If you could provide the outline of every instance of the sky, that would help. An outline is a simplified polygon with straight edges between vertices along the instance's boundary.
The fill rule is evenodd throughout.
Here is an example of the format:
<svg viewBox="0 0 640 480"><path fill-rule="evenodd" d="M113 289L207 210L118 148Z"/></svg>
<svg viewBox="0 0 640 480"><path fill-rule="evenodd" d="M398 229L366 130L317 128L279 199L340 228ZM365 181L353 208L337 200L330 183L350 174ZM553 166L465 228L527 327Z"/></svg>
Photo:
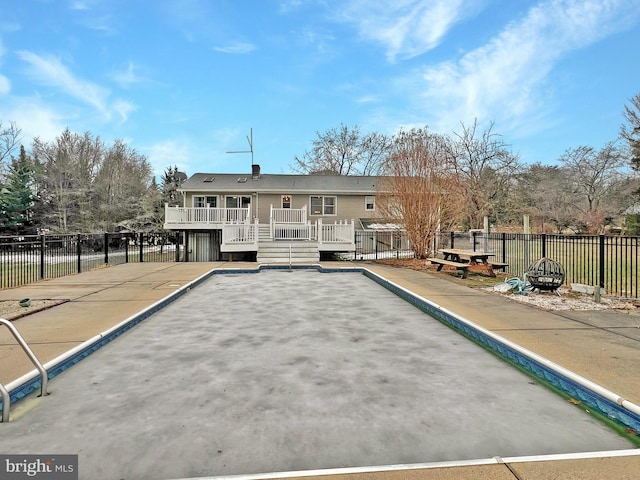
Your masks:
<svg viewBox="0 0 640 480"><path fill-rule="evenodd" d="M81 134L87 131L109 144L118 138L149 159L157 176L173 164L186 173L250 173L252 156L248 151L251 137L254 161L264 173L291 173L296 156L303 157L319 134L342 125L359 127L361 133L393 134L402 128L426 127L437 133L453 134L477 120L481 129L491 128L526 163L554 164L567 149L586 145L598 149L618 137L625 105L640 92L640 0L0 0L0 123L15 122L22 131L22 142L28 150L34 136L51 142L67 128Z"/></svg>

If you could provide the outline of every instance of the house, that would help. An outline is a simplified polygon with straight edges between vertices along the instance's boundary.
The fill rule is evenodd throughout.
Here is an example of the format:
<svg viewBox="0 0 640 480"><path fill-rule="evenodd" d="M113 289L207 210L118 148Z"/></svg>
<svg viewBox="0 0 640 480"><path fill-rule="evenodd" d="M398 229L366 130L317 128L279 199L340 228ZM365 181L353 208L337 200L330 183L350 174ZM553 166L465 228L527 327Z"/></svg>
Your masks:
<svg viewBox="0 0 640 480"><path fill-rule="evenodd" d="M165 205L165 229L183 232L188 261L208 261L234 259L254 260L263 263L319 261L321 255L337 252L353 252L355 248L355 229L361 229L364 219L376 218L376 191L381 177L365 176L262 174L259 165L253 164L251 174L221 174L195 173L181 185L182 206Z"/></svg>

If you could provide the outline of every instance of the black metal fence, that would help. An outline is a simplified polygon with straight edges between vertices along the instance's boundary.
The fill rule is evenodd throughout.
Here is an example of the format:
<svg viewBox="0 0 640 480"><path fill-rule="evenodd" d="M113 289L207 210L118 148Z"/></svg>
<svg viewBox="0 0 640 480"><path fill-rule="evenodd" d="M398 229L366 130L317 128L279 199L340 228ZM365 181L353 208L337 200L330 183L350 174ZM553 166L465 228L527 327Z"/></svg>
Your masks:
<svg viewBox="0 0 640 480"><path fill-rule="evenodd" d="M480 231L464 232L440 232L432 249L436 251L442 248L458 248L492 253L495 261L508 264L505 273L523 278L528 266L537 260L546 257L557 261L562 265L565 272L565 284L577 283L586 285L603 287L610 296L640 299L640 285L638 278L640 271L640 237L604 235L564 235L493 233L486 234ZM356 250L354 255L348 258L358 260L373 260L393 258L414 258L411 244L404 231L356 231Z"/></svg>
<svg viewBox="0 0 640 480"><path fill-rule="evenodd" d="M413 251L408 237L404 231L396 230L383 231L369 230L357 230L355 233L355 243L356 249L354 254L350 259L361 260L374 260L392 258L413 258L415 255Z"/></svg>
<svg viewBox="0 0 640 480"><path fill-rule="evenodd" d="M494 233L486 234L476 231L469 233L442 232L436 240L436 250L440 248L458 248L489 252L493 254L496 261L509 264L505 272L522 278L529 265L540 258L550 258L560 263L565 271L565 284L575 283L603 287L609 295L630 298L638 298L640 294L640 286L638 282L640 249L640 237L604 235L563 235Z"/></svg>
<svg viewBox="0 0 640 480"><path fill-rule="evenodd" d="M170 262L181 261L184 250L180 244L180 236L175 232L159 232L157 233L118 233L46 235L20 236L0 236L0 288L9 288L35 282L42 279L55 278L91 270L106 265L139 262Z"/></svg>
<svg viewBox="0 0 640 480"><path fill-rule="evenodd" d="M507 274L522 278L528 266L542 257L552 258L562 265L566 274L565 284L578 283L605 288L609 295L640 299L639 273L640 237L597 235L570 235L485 233L474 231L470 233L442 232L436 238L435 250L448 247L490 252L496 261L508 264ZM95 269L107 265L136 262L172 262L184 260L184 249L179 232L159 232L155 233L124 233L16 236L0 236L0 288L10 288L49 278L54 278ZM355 231L356 250L346 258L356 260L372 260L394 258L411 258L415 256L405 231L389 231Z"/></svg>

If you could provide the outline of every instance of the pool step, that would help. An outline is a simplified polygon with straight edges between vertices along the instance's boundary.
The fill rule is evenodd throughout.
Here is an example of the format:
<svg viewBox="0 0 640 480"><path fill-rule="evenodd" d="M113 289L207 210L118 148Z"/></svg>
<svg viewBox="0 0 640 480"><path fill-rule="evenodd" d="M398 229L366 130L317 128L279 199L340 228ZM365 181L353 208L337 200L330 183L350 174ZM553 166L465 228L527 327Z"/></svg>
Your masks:
<svg viewBox="0 0 640 480"><path fill-rule="evenodd" d="M260 242L257 254L257 263L289 263L290 260L293 263L318 263L320 256L317 242L307 241L296 242L274 241L268 242Z"/></svg>

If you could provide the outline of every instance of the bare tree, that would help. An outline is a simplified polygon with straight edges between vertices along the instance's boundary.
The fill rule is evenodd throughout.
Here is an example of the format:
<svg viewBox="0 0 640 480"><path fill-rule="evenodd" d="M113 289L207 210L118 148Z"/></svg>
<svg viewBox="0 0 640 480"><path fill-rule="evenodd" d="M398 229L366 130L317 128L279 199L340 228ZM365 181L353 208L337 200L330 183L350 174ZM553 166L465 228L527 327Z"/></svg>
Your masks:
<svg viewBox="0 0 640 480"><path fill-rule="evenodd" d="M20 145L21 135L21 129L17 127L16 122L10 122L7 126L0 120L0 175L4 174L10 160L13 154Z"/></svg>
<svg viewBox="0 0 640 480"><path fill-rule="evenodd" d="M94 201L93 183L104 154L104 146L98 136L94 138L88 131L83 135L76 134L67 129L52 142L44 142L37 138L33 142L33 155L43 162L45 186L49 193L51 202L57 218L57 227L63 232L69 231L72 225L76 228L83 229L91 228L92 205Z"/></svg>
<svg viewBox="0 0 640 480"><path fill-rule="evenodd" d="M134 218L142 213L142 200L146 195L151 179L152 169L145 156L139 154L133 149L129 147L121 140L116 140L105 152L103 160L96 175L94 188L97 202L95 207L97 218L96 225L100 226L101 230L108 231L113 229L121 222Z"/></svg>
<svg viewBox="0 0 640 480"><path fill-rule="evenodd" d="M637 171L640 171L640 94L638 94L630 99L630 105L625 105L624 116L627 123L622 125L620 132L622 138L628 142L630 152L632 168Z"/></svg>
<svg viewBox="0 0 640 480"><path fill-rule="evenodd" d="M492 213L495 198L505 195L511 184L511 178L520 168L518 155L512 153L500 135L493 133L493 121L484 132L478 132L478 124L476 119L473 124L467 128L463 123L461 133L454 132L454 136L449 138L447 152L449 161L465 186L466 215L470 228L482 228L484 218Z"/></svg>
<svg viewBox="0 0 640 480"><path fill-rule="evenodd" d="M295 156L292 170L304 174L357 175L373 175L378 174L386 157L390 143L389 137L376 133L361 135L359 126L349 127L341 124L340 128L332 128L321 134L316 132L318 138L313 143L311 152L305 152L302 158Z"/></svg>
<svg viewBox="0 0 640 480"><path fill-rule="evenodd" d="M579 213L579 218L584 224L588 231L601 232L604 226L604 219L621 212L613 212L604 200L617 193L629 178L629 173L624 169L627 165L626 158L620 147L614 142L610 142L598 152L591 147L583 146L567 150L560 159L566 174L570 181L574 201L573 204Z"/></svg>
<svg viewBox="0 0 640 480"><path fill-rule="evenodd" d="M559 233L574 225L577 213L573 204L574 200L569 177L561 166L555 165L543 165L539 163L534 163L523 170L517 177L517 194L521 202L521 214L526 213L530 215L534 226L538 225L538 230L543 233Z"/></svg>
<svg viewBox="0 0 640 480"><path fill-rule="evenodd" d="M446 147L443 137L430 133L426 127L422 129L413 129L409 131L401 131L394 137L391 151L385 166L386 177L379 183L378 204L382 214L392 218L401 218L417 258L426 258L433 247L435 235L439 229L448 230L459 217L463 203L463 189L446 153Z"/></svg>

